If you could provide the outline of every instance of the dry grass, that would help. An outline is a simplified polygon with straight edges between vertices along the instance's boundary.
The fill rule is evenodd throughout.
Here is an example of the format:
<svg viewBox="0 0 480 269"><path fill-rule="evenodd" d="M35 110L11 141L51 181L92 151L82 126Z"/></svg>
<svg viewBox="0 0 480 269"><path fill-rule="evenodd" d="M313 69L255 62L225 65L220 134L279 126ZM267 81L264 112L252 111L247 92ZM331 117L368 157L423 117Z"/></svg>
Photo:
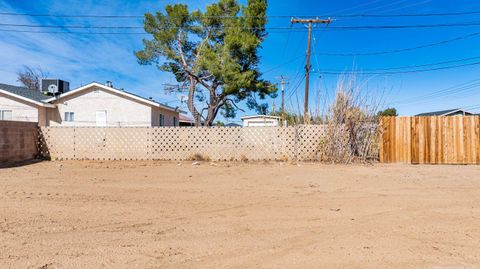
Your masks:
<svg viewBox="0 0 480 269"><path fill-rule="evenodd" d="M326 125L326 135L322 142L322 160L335 163L350 163L353 161L358 161L365 162L378 159L378 125L376 121L376 113L378 106L378 102L374 99L367 98L362 92L360 87L356 87L354 79L348 80L341 80L338 85L335 99L328 112L325 119Z"/></svg>

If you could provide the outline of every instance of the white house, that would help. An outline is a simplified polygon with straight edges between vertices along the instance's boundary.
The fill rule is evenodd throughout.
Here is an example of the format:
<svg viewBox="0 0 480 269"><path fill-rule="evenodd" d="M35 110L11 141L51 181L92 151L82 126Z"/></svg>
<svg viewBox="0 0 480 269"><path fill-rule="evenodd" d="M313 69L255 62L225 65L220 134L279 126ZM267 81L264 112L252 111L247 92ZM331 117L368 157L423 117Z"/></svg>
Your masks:
<svg viewBox="0 0 480 269"><path fill-rule="evenodd" d="M276 116L260 115L257 115L253 116L246 116L241 118L241 119L243 123L243 127L273 127L280 126L280 124L281 118Z"/></svg>
<svg viewBox="0 0 480 269"><path fill-rule="evenodd" d="M8 85L4 84L0 84L0 120L8 120L21 121L38 122L45 126L46 122L46 109L53 109L56 107L48 102L44 102L43 99L49 98L38 91L32 91L25 88Z"/></svg>
<svg viewBox="0 0 480 269"><path fill-rule="evenodd" d="M94 82L87 85L53 96L44 95L40 92L30 90L26 88L0 84L0 120L9 120L38 122L40 126L179 126L179 109L171 107L149 99L109 86Z"/></svg>

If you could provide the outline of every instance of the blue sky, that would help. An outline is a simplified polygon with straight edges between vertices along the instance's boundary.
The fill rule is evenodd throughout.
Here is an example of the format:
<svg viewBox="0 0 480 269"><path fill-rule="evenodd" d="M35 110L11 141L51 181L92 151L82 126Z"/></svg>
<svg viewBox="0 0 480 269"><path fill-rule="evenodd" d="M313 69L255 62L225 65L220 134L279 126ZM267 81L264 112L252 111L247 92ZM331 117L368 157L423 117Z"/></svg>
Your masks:
<svg viewBox="0 0 480 269"><path fill-rule="evenodd" d="M94 81L103 82L111 80L116 86L146 97L151 97L174 106L185 106L180 103L176 94L165 94L163 84L175 82L171 75L161 72L153 66L139 66L132 52L142 48L142 35L102 35L1 32L0 47L0 76L3 83L16 84L16 72L24 65L39 67L49 72L50 76L70 81L72 88ZM434 63L480 56L479 45L480 35L440 45L398 53L368 56L333 56L317 55L323 53L359 53L385 51L415 47L469 35L480 31L480 26L431 28L358 30L341 31L321 26L315 29L313 36L311 65L314 71L329 69L342 70L362 70L391 68ZM386 106L395 106L401 115L412 115L421 112L459 107L470 108L475 111L480 111L480 88L472 87L438 93L437 91L478 79L480 64L460 68L440 70L431 72L384 75L357 75L356 80L363 86L362 91L381 98ZM432 13L480 11L480 2L467 0L452 1L442 0L402 0L338 1L330 0L308 1L295 1L278 0L269 2L268 16L285 15L289 16L324 15ZM265 72L264 77L274 82L279 75L290 77L290 84L286 87L287 107L296 110L303 105L304 86L302 79L305 61L306 34L301 25L295 25L292 30L284 29L279 31L271 30L260 51L262 57L260 69ZM0 1L0 12L48 14L135 15L162 10L166 4L180 2L175 1L47 1ZM402 18L337 18L330 26L397 25L410 25L478 22L480 14L464 16L412 17ZM0 23L44 25L69 25L142 26L142 18L105 19L14 16L0 15ZM310 108L325 107L325 103L332 100L338 76L313 73L311 77L311 89ZM270 17L268 27L290 27L289 18ZM189 1L180 1L186 3L193 9L204 8L210 1ZM44 31L64 31L60 29L34 29L0 26L1 29ZM278 109L281 99L268 100L271 109L273 101ZM255 111L238 112L238 117L255 113ZM472 63L476 59L453 64Z"/></svg>

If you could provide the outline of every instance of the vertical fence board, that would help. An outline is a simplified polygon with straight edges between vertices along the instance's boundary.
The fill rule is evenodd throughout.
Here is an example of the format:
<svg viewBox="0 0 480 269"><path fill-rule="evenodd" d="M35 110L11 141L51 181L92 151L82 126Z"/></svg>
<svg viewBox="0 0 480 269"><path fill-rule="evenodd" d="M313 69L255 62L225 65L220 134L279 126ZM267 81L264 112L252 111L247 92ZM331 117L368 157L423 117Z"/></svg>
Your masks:
<svg viewBox="0 0 480 269"><path fill-rule="evenodd" d="M454 116L450 117L440 116L434 116L430 117L384 117L379 120L380 138L380 161L384 163L402 163L425 164L480 164L480 118L477 116Z"/></svg>

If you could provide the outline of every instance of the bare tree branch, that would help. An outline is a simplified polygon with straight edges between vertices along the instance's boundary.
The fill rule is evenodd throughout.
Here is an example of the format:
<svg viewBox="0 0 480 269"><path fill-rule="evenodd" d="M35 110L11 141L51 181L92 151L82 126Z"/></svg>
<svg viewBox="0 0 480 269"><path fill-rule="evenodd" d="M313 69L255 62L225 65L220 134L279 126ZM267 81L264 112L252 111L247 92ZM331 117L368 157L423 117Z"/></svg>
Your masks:
<svg viewBox="0 0 480 269"><path fill-rule="evenodd" d="M31 90L40 91L40 88L41 80L47 77L48 75L49 74L40 68L34 68L27 66L23 66L23 70L17 72L17 81L18 81L27 88Z"/></svg>

